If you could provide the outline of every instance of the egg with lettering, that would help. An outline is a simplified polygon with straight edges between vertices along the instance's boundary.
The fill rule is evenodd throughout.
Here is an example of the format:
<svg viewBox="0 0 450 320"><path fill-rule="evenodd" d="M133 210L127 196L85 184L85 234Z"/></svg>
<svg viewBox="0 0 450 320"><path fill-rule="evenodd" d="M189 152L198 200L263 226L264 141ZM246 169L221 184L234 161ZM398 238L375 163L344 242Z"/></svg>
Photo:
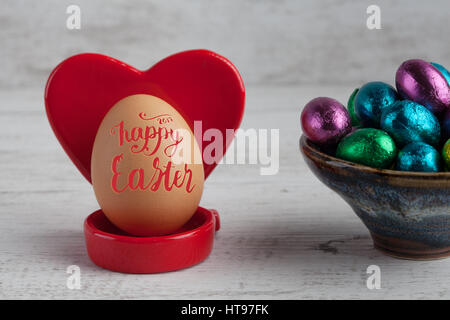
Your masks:
<svg viewBox="0 0 450 320"><path fill-rule="evenodd" d="M127 233L138 236L153 236L170 234L177 231L190 219L197 209L203 191L204 173L201 151L189 126L183 117L168 103L154 96L143 94L129 96L117 102L105 116L100 125L94 142L91 160L91 174L94 191L98 202L107 218L116 226Z"/></svg>

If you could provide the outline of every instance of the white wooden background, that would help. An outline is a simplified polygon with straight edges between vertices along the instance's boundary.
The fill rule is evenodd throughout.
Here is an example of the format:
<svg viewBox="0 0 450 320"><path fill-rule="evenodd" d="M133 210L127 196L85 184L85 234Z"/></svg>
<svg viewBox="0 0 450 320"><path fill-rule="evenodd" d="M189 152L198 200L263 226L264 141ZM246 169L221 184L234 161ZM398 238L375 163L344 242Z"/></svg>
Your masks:
<svg viewBox="0 0 450 320"><path fill-rule="evenodd" d="M247 90L247 106L243 128L280 128L280 173L274 176L259 176L259 166L251 165L218 166L207 181L201 205L219 210L223 225L216 237L213 252L205 262L188 269L164 274L148 275L131 275L112 272L98 268L89 259L85 249L82 225L86 216L98 208L92 188L81 176L64 153L52 133L45 116L43 102L43 90L0 90L0 298L75 299L83 298L210 299L294 299L387 298L410 299L450 298L450 259L430 262L420 262L399 260L385 256L373 248L368 232L349 207L335 194L319 182L308 170L298 149L300 107L313 97L323 95L345 101L353 87L257 87L249 86ZM76 264L81 268L81 290L69 290L66 285L66 267ZM381 290L370 290L366 287L367 267L374 264L381 268Z"/></svg>

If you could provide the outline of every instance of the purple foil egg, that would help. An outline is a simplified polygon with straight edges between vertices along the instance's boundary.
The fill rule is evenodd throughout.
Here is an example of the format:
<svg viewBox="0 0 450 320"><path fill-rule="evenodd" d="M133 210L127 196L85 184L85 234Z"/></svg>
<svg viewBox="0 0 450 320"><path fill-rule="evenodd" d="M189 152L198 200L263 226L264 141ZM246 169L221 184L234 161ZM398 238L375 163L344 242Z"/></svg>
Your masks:
<svg viewBox="0 0 450 320"><path fill-rule="evenodd" d="M312 141L321 144L336 144L344 136L350 132L352 128L350 115L345 107L335 99L323 97L312 99L304 108L301 115L301 123L304 134Z"/></svg>
<svg viewBox="0 0 450 320"><path fill-rule="evenodd" d="M445 78L440 71L428 62L418 59L404 61L397 71L396 76L396 83L397 91L403 99L411 100L420 104L426 107L435 114L438 114L450 107L450 88Z"/></svg>

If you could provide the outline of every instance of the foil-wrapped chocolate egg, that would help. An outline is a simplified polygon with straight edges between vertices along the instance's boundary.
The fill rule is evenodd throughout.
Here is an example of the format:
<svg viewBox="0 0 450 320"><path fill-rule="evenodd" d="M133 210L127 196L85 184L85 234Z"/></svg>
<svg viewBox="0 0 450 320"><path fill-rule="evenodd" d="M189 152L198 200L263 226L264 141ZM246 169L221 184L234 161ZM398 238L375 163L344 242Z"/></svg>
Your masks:
<svg viewBox="0 0 450 320"><path fill-rule="evenodd" d="M334 99L323 97L312 99L304 108L301 115L301 123L304 134L312 141L321 144L331 144L336 143L344 136L351 131L351 120L348 112L343 105Z"/></svg>
<svg viewBox="0 0 450 320"><path fill-rule="evenodd" d="M370 82L361 87L355 97L355 111L356 115L364 127L380 128L380 119L382 111L397 101L399 98L396 91L393 87L386 83L376 81L378 82Z"/></svg>
<svg viewBox="0 0 450 320"><path fill-rule="evenodd" d="M354 104L355 98L359 90L359 88L358 88L354 90L349 98L347 105L347 109L349 113L353 127L357 127L361 126L361 124L355 113L355 108Z"/></svg>
<svg viewBox="0 0 450 320"><path fill-rule="evenodd" d="M396 84L398 92L403 99L412 100L426 107L435 114L441 113L450 107L450 87L444 75L434 66L432 64L420 59L414 59L403 62L397 71L396 76Z"/></svg>
<svg viewBox="0 0 450 320"><path fill-rule="evenodd" d="M362 128L357 130L343 138L339 144L336 153L336 157L353 162L376 168L389 168L394 161L397 154L397 149L394 140L385 132L381 130L372 128Z"/></svg>
<svg viewBox="0 0 450 320"><path fill-rule="evenodd" d="M444 145L442 152L442 156L444 160L444 162L446 166L447 170L450 170L450 139L448 139L446 143Z"/></svg>
<svg viewBox="0 0 450 320"><path fill-rule="evenodd" d="M399 152L396 164L396 169L403 171L426 172L439 172L441 169L441 163L440 156L437 150L433 147L425 143L421 142L414 142L407 145Z"/></svg>
<svg viewBox="0 0 450 320"><path fill-rule="evenodd" d="M435 68L439 70L439 71L444 77L449 85L450 85L450 72L443 66L437 63L431 62L431 63Z"/></svg>
<svg viewBox="0 0 450 320"><path fill-rule="evenodd" d="M398 146L401 147L413 142L423 142L435 146L439 144L440 138L440 125L433 113L423 106L415 102L407 100L397 102L389 108L384 111L381 117L381 128L393 137Z"/></svg>
<svg viewBox="0 0 450 320"><path fill-rule="evenodd" d="M441 125L442 135L445 141L446 140L450 138L450 110L448 110L443 117Z"/></svg>

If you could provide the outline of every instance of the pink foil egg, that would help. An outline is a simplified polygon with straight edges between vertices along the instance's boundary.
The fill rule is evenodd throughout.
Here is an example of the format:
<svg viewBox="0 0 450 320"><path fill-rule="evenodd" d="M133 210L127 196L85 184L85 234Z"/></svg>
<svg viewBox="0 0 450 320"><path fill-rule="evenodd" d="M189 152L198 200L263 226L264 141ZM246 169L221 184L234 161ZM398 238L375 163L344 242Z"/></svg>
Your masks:
<svg viewBox="0 0 450 320"><path fill-rule="evenodd" d="M398 69L396 75L396 83L397 91L403 99L411 100L420 104L426 107L435 114L438 114L450 108L450 88L445 78L438 69L428 62L418 59L404 61Z"/></svg>
<svg viewBox="0 0 450 320"><path fill-rule="evenodd" d="M336 143L344 136L350 132L352 128L350 115L344 106L333 98L320 97L312 100L304 107L301 116L301 123L304 134L312 141L319 144L332 144Z"/></svg>

